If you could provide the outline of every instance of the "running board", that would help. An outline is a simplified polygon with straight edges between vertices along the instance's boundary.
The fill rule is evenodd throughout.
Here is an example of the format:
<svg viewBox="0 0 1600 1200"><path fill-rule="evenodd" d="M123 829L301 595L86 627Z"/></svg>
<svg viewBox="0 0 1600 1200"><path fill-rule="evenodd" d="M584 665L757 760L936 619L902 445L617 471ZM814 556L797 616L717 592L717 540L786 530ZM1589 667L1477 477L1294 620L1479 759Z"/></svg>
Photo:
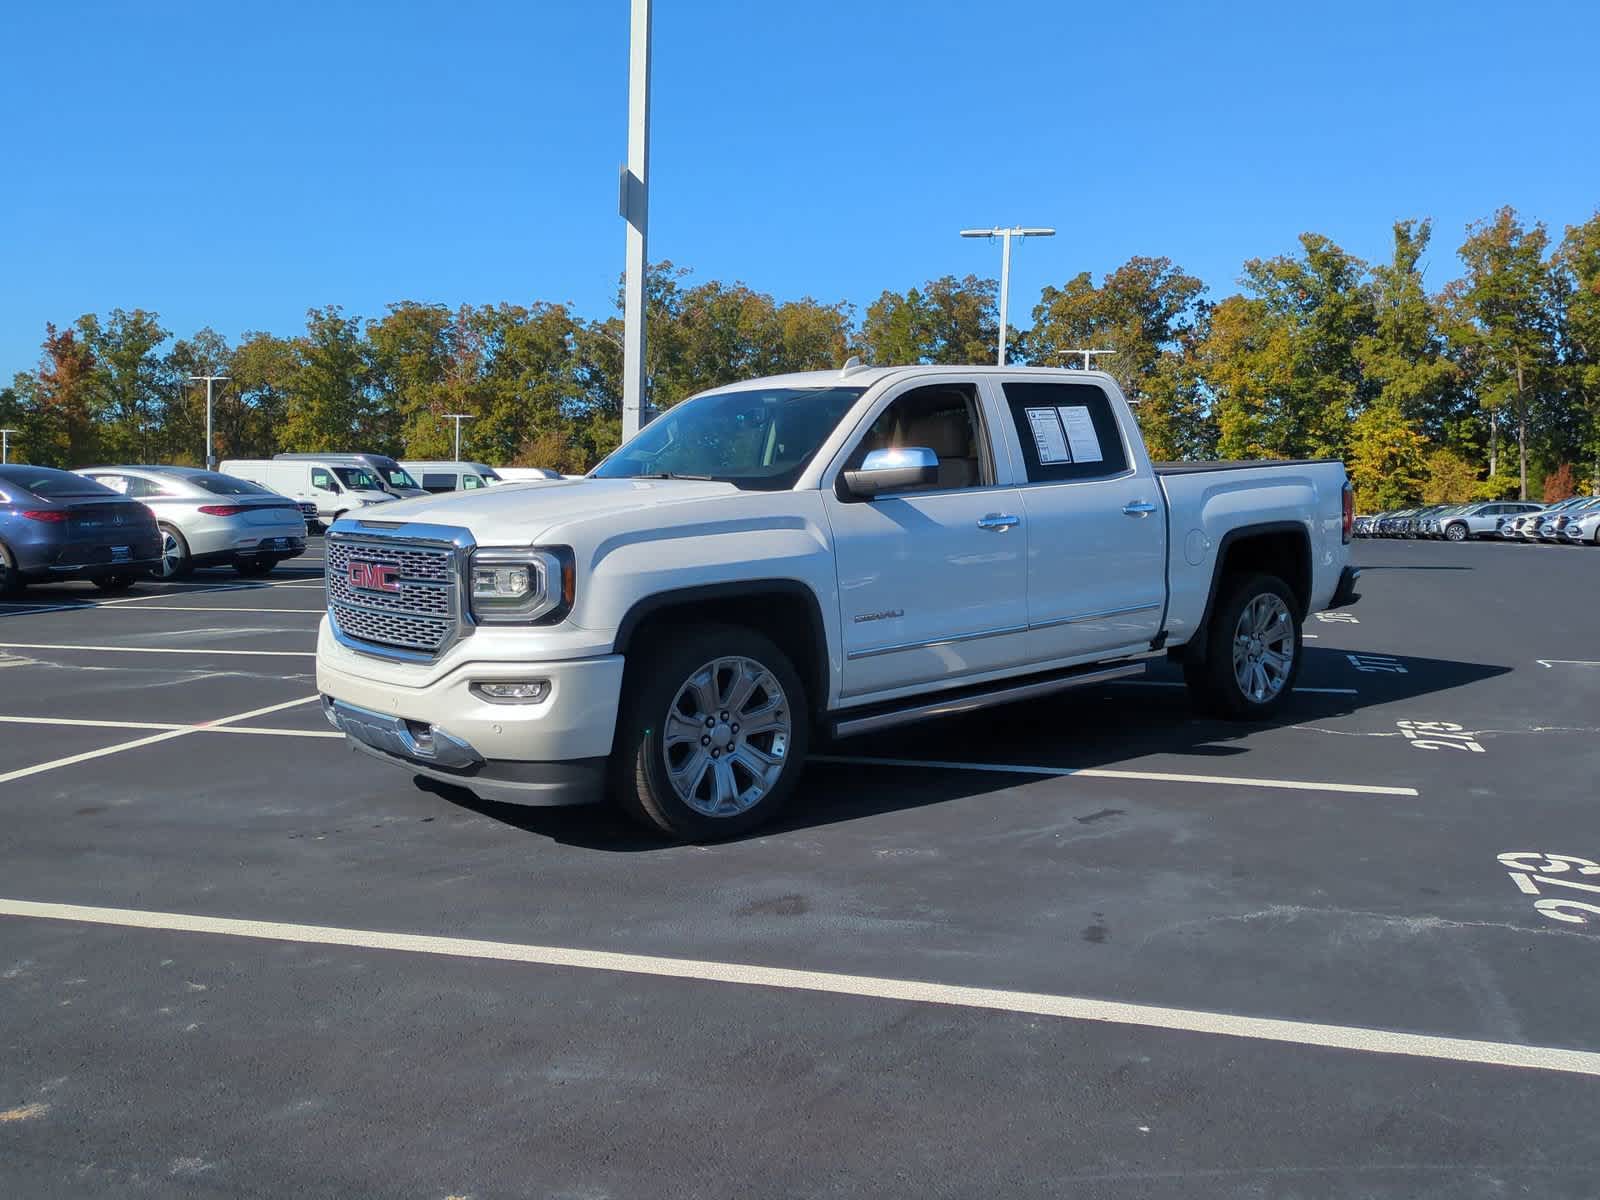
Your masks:
<svg viewBox="0 0 1600 1200"><path fill-rule="evenodd" d="M874 711L870 715L836 718L832 726L832 736L842 739L919 721L962 714L993 706L1038 698L1073 688L1106 682L1146 673L1147 663L1143 660L1019 682L1008 680L999 686L960 694L910 706Z"/></svg>

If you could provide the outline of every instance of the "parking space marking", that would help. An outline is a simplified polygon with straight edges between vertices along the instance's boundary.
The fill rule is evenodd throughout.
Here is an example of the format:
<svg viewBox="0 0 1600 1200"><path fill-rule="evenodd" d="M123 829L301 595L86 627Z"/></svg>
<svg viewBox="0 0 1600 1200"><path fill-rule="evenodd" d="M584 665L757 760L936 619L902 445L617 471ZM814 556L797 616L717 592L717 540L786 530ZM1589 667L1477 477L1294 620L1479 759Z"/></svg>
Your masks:
<svg viewBox="0 0 1600 1200"><path fill-rule="evenodd" d="M1173 688L1183 688L1188 685L1178 681L1150 680L1110 680L1111 686L1155 686ZM1296 693L1350 695L1359 695L1358 689L1352 688L1307 687L1297 685L1291 690Z"/></svg>
<svg viewBox="0 0 1600 1200"><path fill-rule="evenodd" d="M145 737L15 770L0 775L0 784L87 761L185 736L194 733L232 725L318 700L321 696L314 695L252 710L217 720L155 733Z"/></svg>
<svg viewBox="0 0 1600 1200"><path fill-rule="evenodd" d="M1547 669L1551 669L1557 665L1568 665L1588 667L1600 667L1600 661L1580 660L1541 660L1534 660Z"/></svg>
<svg viewBox="0 0 1600 1200"><path fill-rule="evenodd" d="M267 656L315 657L315 651L240 650L232 649L126 647L80 644L39 644L0 642L0 649L16 649L157 654L201 654L256 657ZM272 632L295 632L273 630ZM173 631L180 634L185 631Z"/></svg>
<svg viewBox="0 0 1600 1200"><path fill-rule="evenodd" d="M0 715L0 724L11 724L66 727L126 729L139 729L159 731L185 731L205 733L324 738L344 738L343 733L332 730L303 730L240 725L190 724L170 722L146 722L75 718Z"/></svg>
<svg viewBox="0 0 1600 1200"><path fill-rule="evenodd" d="M1600 1053L1579 1049L1511 1043L1113 1001L1090 998L708 960L698 960L576 948L66 904L0 898L0 915L95 925L508 962L1002 1012L1389 1055L1395 1055L1600 1077Z"/></svg>
<svg viewBox="0 0 1600 1200"><path fill-rule="evenodd" d="M808 761L831 764L955 770L1054 777L1075 777L1250 787L1290 790L1412 797L1420 796L1416 788L1363 784L1139 771L1098 768L1062 768L1027 765L829 755L812 755Z"/></svg>
<svg viewBox="0 0 1600 1200"><path fill-rule="evenodd" d="M116 611L129 613L156 612L203 612L229 614L233 613L272 614L280 613L293 614L325 614L327 610L323 608L276 608L224 606L193 606L161 604L137 609L120 609Z"/></svg>

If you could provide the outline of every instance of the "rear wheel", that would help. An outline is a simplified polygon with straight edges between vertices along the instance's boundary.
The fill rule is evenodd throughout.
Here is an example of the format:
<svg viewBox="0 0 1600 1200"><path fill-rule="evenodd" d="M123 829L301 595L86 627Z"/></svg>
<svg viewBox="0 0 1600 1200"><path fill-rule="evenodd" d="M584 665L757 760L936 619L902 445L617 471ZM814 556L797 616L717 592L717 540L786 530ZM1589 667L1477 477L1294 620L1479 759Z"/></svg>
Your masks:
<svg viewBox="0 0 1600 1200"><path fill-rule="evenodd" d="M159 527L162 539L160 560L151 570L152 577L166 581L181 580L193 572L192 556L187 542L175 527L163 524Z"/></svg>
<svg viewBox="0 0 1600 1200"><path fill-rule="evenodd" d="M126 592L135 587L138 581L136 576L131 572L121 572L94 577L92 581L95 587L103 592L112 593Z"/></svg>
<svg viewBox="0 0 1600 1200"><path fill-rule="evenodd" d="M26 585L5 547L0 545L0 597L10 597L20 594Z"/></svg>
<svg viewBox="0 0 1600 1200"><path fill-rule="evenodd" d="M1451 524L1446 528L1445 535L1448 540L1454 542L1464 542L1468 536L1468 527L1463 523L1457 522Z"/></svg>
<svg viewBox="0 0 1600 1200"><path fill-rule="evenodd" d="M673 631L669 645L631 665L625 693L629 698L619 722L613 758L613 792L624 809L647 825L686 841L712 841L739 835L771 820L793 793L809 744L809 707L803 684L786 655L771 640L752 630L730 626L702 626Z"/></svg>
<svg viewBox="0 0 1600 1200"><path fill-rule="evenodd" d="M1204 658L1185 659L1184 675L1192 697L1199 708L1230 719L1255 720L1270 718L1285 704L1299 672L1302 655L1302 632L1298 602L1284 582L1272 575L1258 574L1227 579L1209 625Z"/></svg>

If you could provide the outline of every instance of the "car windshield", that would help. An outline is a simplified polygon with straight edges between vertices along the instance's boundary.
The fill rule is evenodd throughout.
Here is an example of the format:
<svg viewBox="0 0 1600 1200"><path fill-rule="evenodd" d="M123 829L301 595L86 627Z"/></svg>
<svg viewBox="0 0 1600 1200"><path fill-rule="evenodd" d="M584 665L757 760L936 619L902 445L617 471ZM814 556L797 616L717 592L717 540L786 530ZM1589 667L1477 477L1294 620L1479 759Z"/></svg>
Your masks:
<svg viewBox="0 0 1600 1200"><path fill-rule="evenodd" d="M866 389L860 387L751 389L703 395L671 408L599 465L592 474L595 478L667 477L705 478L732 483L745 490L779 490L792 487L817 450Z"/></svg>
<svg viewBox="0 0 1600 1200"><path fill-rule="evenodd" d="M482 467L478 471L479 474L485 481L498 482L502 479L492 468Z"/></svg>
<svg viewBox="0 0 1600 1200"><path fill-rule="evenodd" d="M377 478L368 469L355 467L335 467L334 471L340 480L347 488L354 490L383 491Z"/></svg>
<svg viewBox="0 0 1600 1200"><path fill-rule="evenodd" d="M420 485L401 467L396 466L385 469L384 474L390 486L414 490L421 490Z"/></svg>
<svg viewBox="0 0 1600 1200"><path fill-rule="evenodd" d="M213 472L199 472L182 474L181 479L213 494L238 496L247 495L271 495L270 490L254 483L235 477Z"/></svg>
<svg viewBox="0 0 1600 1200"><path fill-rule="evenodd" d="M48 500L119 495L115 491L86 477L49 468L31 467L0 468L0 481L26 491L39 498Z"/></svg>

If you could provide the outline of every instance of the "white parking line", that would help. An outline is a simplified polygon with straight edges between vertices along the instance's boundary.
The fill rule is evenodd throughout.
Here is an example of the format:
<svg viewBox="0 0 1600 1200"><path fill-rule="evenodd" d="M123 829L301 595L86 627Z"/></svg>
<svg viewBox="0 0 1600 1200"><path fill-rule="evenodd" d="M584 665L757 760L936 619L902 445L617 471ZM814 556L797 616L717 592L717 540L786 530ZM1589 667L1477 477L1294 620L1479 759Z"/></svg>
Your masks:
<svg viewBox="0 0 1600 1200"><path fill-rule="evenodd" d="M1415 797L1419 795L1416 788L1314 781L1136 771L1096 768L1061 768L1026 765L830 755L811 755L808 761L832 764L954 770L1053 777L1077 777L1252 787L1288 790Z"/></svg>
<svg viewBox="0 0 1600 1200"><path fill-rule="evenodd" d="M126 647L79 644L39 644L0 642L0 649L16 649L157 654L205 654L223 656L278 656L315 657L315 651L237 650L231 649Z"/></svg>
<svg viewBox="0 0 1600 1200"><path fill-rule="evenodd" d="M249 613L325 614L327 610L323 608L285 608L239 607L230 605L210 606L194 606L161 604L135 609L118 609L122 612L206 612L223 614L242 613Z"/></svg>
<svg viewBox="0 0 1600 1200"><path fill-rule="evenodd" d="M302 730L238 725L190 724L167 722L145 722L95 719L0 715L0 724L12 724L41 726L182 731L210 733L343 739L344 734L333 730Z"/></svg>
<svg viewBox="0 0 1600 1200"><path fill-rule="evenodd" d="M519 963L973 1009L1345 1050L1368 1054L1396 1055L1600 1077L1600 1053L1579 1049L1509 1043L1103 1000L1099 999L727 962L427 935L200 916L164 912L0 899L0 915L108 926Z"/></svg>
<svg viewBox="0 0 1600 1200"><path fill-rule="evenodd" d="M46 771L177 738L196 732L209 731L319 700L318 694L252 710L215 721L180 727L137 739L0 774L0 784L42 773Z"/></svg>
<svg viewBox="0 0 1600 1200"><path fill-rule="evenodd" d="M1188 685L1178 681L1126 679L1109 681L1111 686L1152 686L1172 688L1182 688ZM1298 685L1291 690L1297 693L1349 695L1359 695L1358 689L1347 688L1306 687Z"/></svg>

